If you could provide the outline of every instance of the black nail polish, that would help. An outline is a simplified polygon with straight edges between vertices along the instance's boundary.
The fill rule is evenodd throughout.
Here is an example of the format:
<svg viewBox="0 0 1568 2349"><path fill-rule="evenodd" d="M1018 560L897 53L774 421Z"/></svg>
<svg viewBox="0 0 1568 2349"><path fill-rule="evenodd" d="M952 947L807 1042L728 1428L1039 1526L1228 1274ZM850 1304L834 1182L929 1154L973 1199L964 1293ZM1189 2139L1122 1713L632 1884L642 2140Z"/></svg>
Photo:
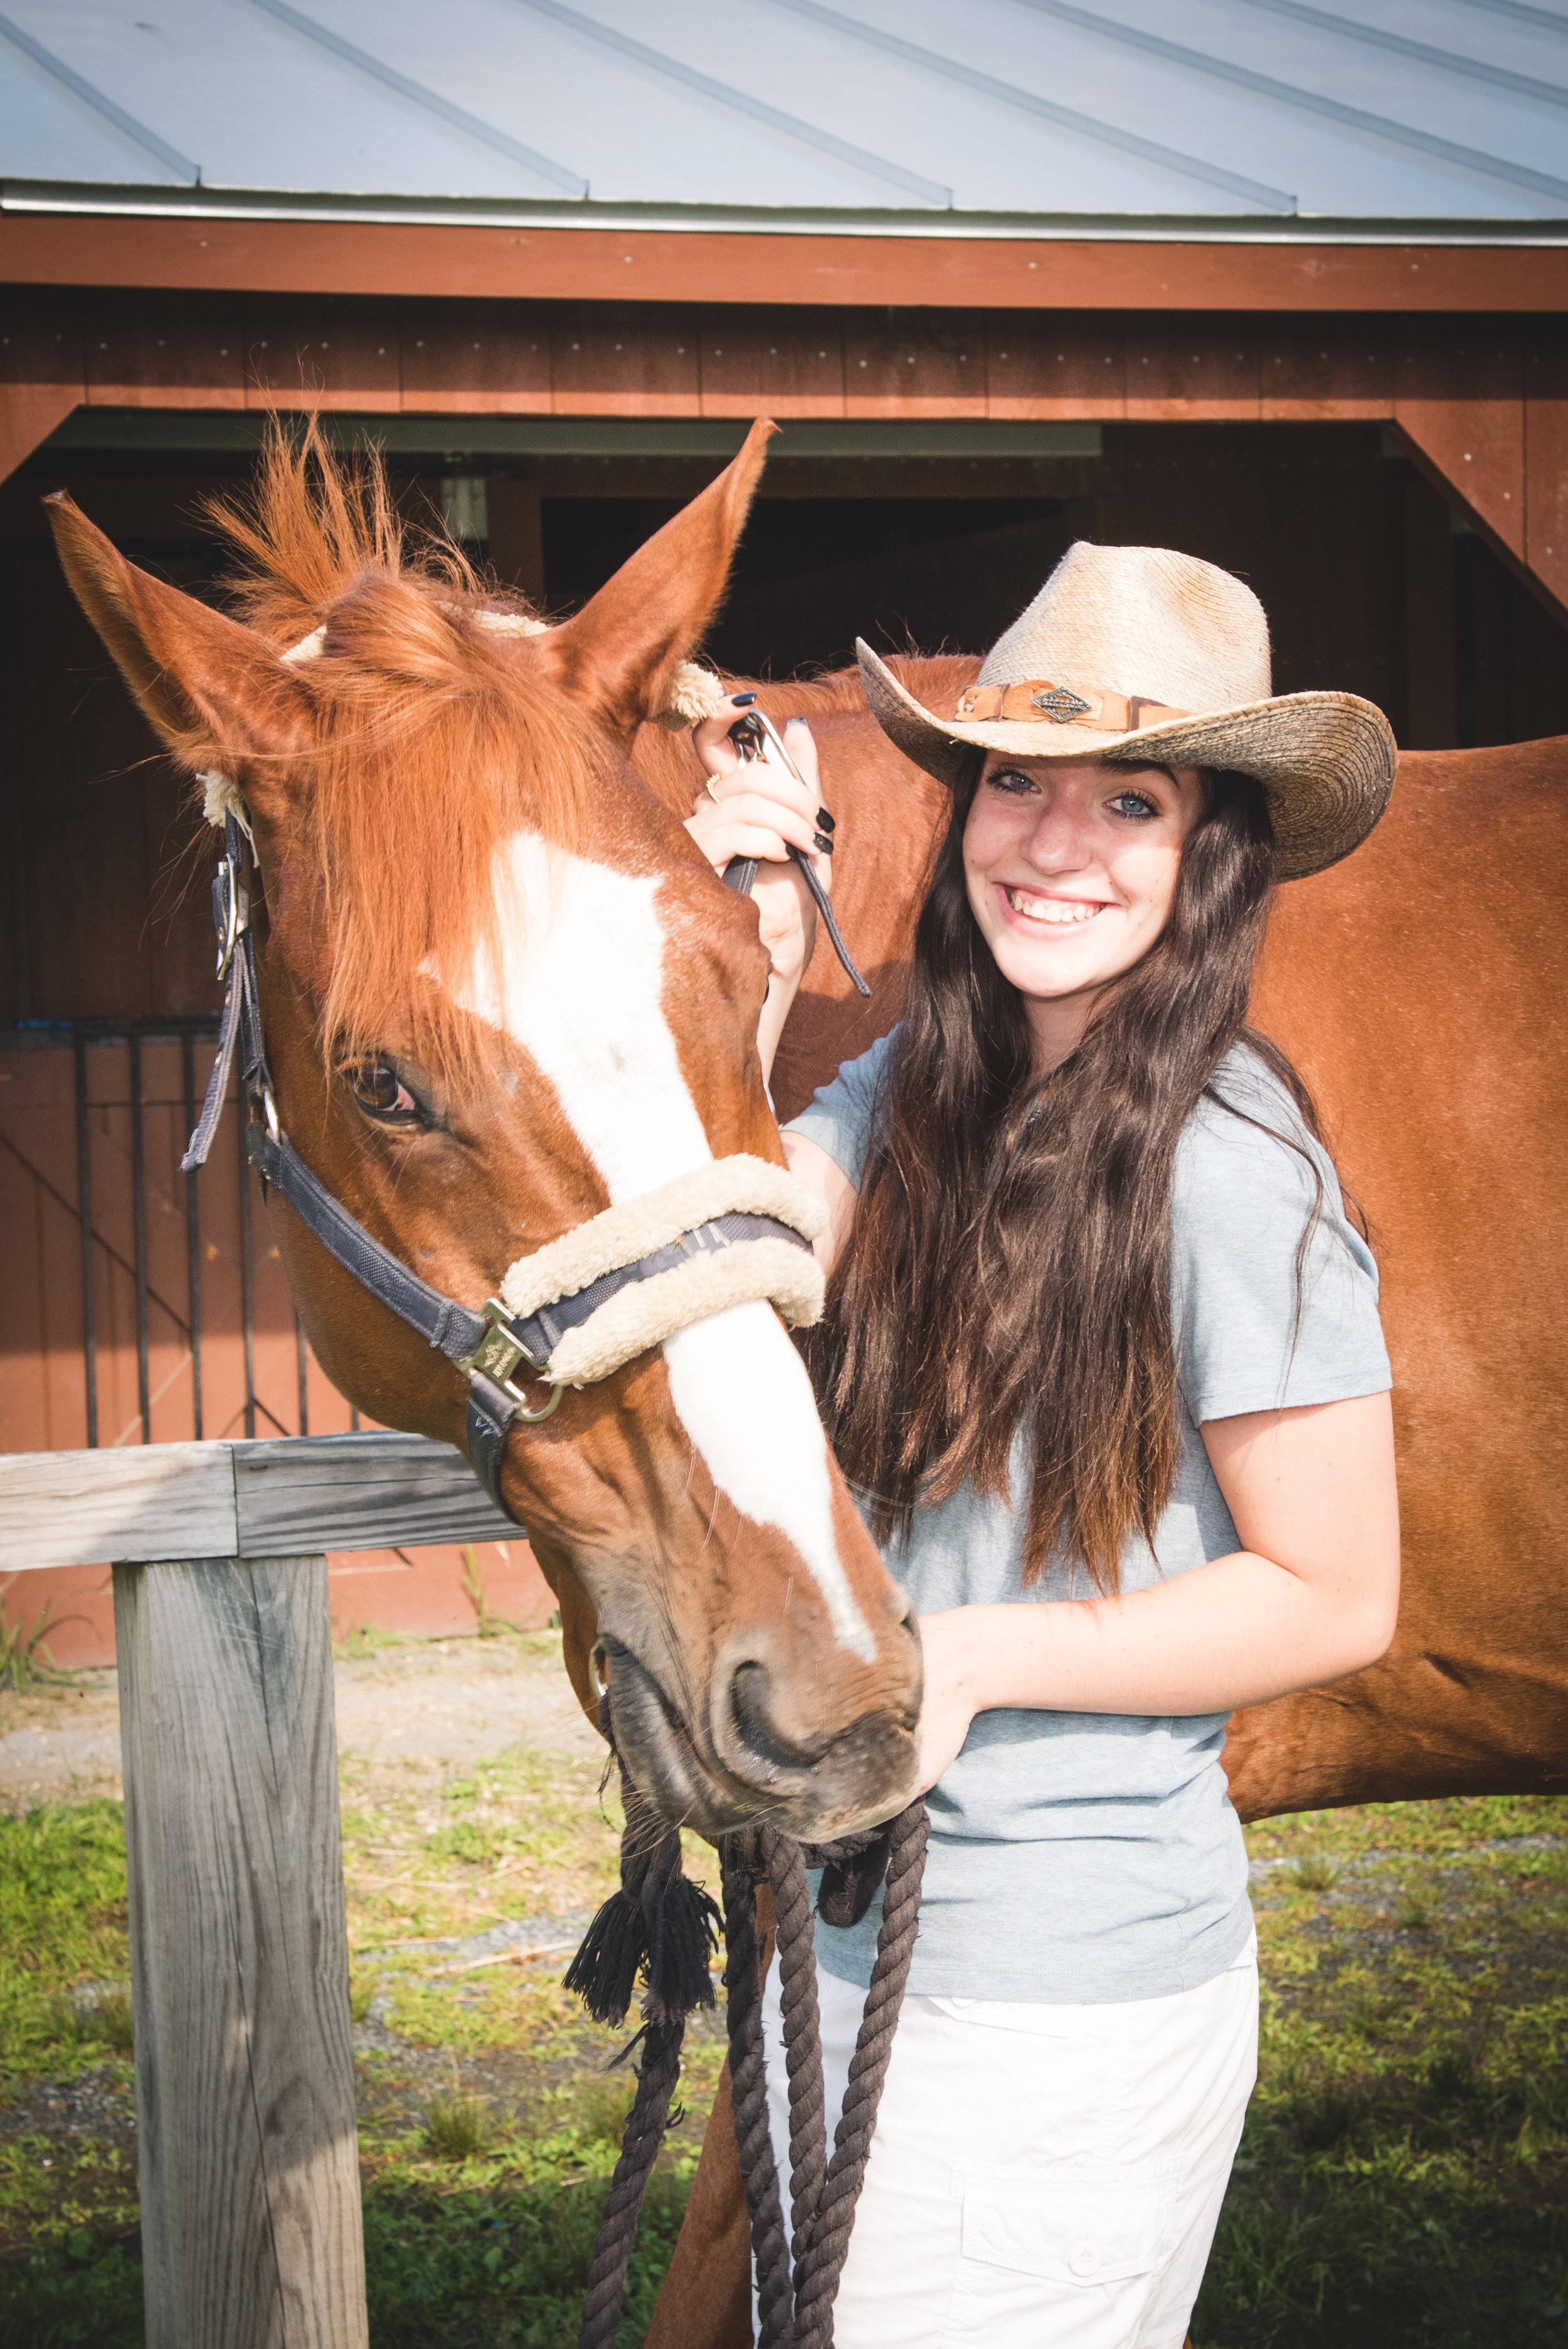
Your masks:
<svg viewBox="0 0 1568 2349"><path fill-rule="evenodd" d="M754 690L732 695L730 698L734 705L744 708L749 707L756 702L758 697Z"/></svg>
<svg viewBox="0 0 1568 2349"><path fill-rule="evenodd" d="M814 833L814 844L819 852L830 855L833 853L834 843L825 832L819 831Z"/></svg>
<svg viewBox="0 0 1568 2349"><path fill-rule="evenodd" d="M794 715L787 719L785 722L787 728L796 726L805 727L808 722L803 716Z"/></svg>
<svg viewBox="0 0 1568 2349"><path fill-rule="evenodd" d="M836 831L836 819L824 808L819 808L816 816L816 823L820 831L830 833Z"/></svg>

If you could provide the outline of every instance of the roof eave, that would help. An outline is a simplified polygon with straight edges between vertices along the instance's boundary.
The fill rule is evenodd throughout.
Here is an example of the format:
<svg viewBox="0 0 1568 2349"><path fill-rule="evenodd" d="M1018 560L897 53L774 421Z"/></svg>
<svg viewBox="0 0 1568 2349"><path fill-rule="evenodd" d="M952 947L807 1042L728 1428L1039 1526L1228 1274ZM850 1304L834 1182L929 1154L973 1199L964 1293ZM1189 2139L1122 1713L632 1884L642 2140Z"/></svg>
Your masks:
<svg viewBox="0 0 1568 2349"><path fill-rule="evenodd" d="M988 212L930 208L738 207L546 200L7 180L0 181L0 212L11 213L404 225L706 233L1002 241L1288 244L1563 247L1568 244L1568 216L1553 219L1347 218L1309 214L1124 214Z"/></svg>

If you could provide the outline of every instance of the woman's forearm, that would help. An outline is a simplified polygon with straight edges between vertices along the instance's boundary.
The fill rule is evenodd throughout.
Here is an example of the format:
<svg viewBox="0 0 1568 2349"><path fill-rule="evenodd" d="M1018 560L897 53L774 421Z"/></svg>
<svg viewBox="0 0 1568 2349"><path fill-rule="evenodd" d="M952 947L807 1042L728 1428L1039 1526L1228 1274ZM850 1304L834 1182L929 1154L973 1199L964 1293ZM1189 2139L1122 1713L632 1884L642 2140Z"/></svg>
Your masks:
<svg viewBox="0 0 1568 2349"><path fill-rule="evenodd" d="M1399 1586L1399 1535L1390 1397L1384 1392L1314 1406L1274 1410L1202 1423L1202 1437L1243 1547L1172 1578L1119 1598L964 1608L922 1617L927 1689L921 1720L922 1784L932 1785L961 1749L975 1713L1001 1707L1166 1717L1220 1713L1337 1679L1377 1661L1393 1639Z"/></svg>
<svg viewBox="0 0 1568 2349"><path fill-rule="evenodd" d="M1367 1574L1364 1586L1326 1589L1244 1550L1216 1559L1171 1581L1120 1599L967 1608L923 1619L923 1636L939 1644L963 1698L974 1712L1010 1707L1166 1717L1222 1712L1338 1678L1362 1668L1385 1651L1393 1630L1393 1606L1384 1575Z"/></svg>

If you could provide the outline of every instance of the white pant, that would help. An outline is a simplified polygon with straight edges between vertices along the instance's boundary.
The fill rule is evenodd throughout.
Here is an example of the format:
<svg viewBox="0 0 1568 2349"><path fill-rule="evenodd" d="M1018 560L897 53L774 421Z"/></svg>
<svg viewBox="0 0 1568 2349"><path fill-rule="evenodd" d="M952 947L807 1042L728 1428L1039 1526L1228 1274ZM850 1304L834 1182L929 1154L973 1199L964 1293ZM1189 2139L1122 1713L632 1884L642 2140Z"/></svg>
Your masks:
<svg viewBox="0 0 1568 2349"><path fill-rule="evenodd" d="M1203 2272L1256 2071L1257 1976L1255 1940L1227 1971L1193 1991L1139 2002L1057 2005L909 1995L903 2002L836 2309L837 2349L1180 2349ZM864 2002L861 1990L819 1971L830 2147ZM766 1986L764 2011L770 2122L786 2221L789 2207L787 2091L776 1964Z"/></svg>

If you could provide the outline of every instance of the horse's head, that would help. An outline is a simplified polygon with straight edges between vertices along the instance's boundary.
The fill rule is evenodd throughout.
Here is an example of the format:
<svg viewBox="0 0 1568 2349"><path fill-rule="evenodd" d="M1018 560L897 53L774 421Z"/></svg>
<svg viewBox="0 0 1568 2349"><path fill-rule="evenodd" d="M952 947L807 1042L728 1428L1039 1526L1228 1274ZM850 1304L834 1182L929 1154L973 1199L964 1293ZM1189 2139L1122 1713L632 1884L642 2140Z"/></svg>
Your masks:
<svg viewBox="0 0 1568 2349"><path fill-rule="evenodd" d="M236 788L253 829L265 904L261 970L267 1040L284 1129L322 1182L391 1251L444 1294L478 1307L512 1264L598 1216L739 1154L782 1163L754 1044L768 972L752 905L717 884L676 815L636 779L626 753L717 604L764 453L760 426L732 465L570 621L545 630L480 587L454 551L409 557L375 473L350 482L322 451L272 446L254 506L227 523L251 562L242 622L138 571L65 499L50 511L69 581L157 732L187 769ZM801 1363L772 1306L758 1299L710 1314L563 1399L549 1423L511 1433L501 1483L586 1649L596 1635L623 1756L667 1816L712 1830L763 1810L795 1833L821 1837L890 1816L910 1791L921 1667L907 1602L884 1573L830 1454ZM309 1339L329 1377L369 1415L461 1444L466 1379L344 1271L284 1207L278 1235Z"/></svg>

